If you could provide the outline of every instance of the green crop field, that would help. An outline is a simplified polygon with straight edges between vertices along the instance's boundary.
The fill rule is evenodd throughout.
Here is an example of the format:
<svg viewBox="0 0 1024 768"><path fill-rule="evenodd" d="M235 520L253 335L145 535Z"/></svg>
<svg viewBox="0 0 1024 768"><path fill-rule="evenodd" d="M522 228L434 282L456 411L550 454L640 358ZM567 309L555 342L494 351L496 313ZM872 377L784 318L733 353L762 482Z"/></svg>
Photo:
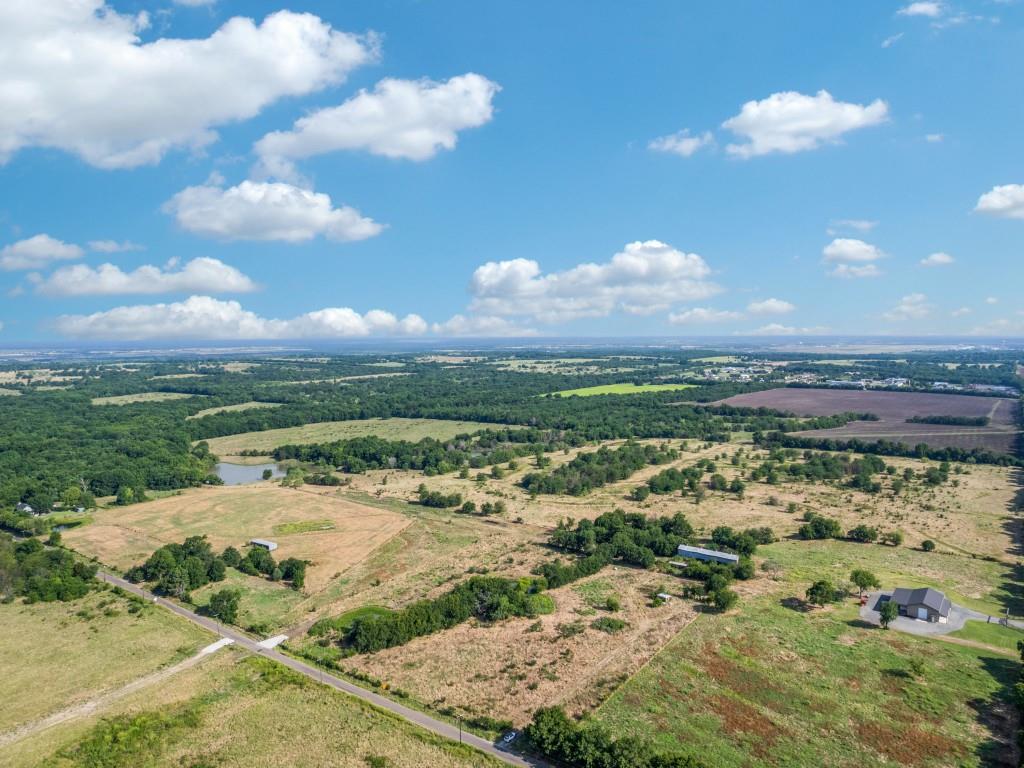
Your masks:
<svg viewBox="0 0 1024 768"><path fill-rule="evenodd" d="M245 433L214 438L207 441L212 452L220 456L236 455L246 450L271 451L281 445L326 442L373 435L390 440L405 440L414 442L427 437L443 440L465 433L505 426L479 422L430 419L390 418L315 423L302 426Z"/></svg>
<svg viewBox="0 0 1024 768"><path fill-rule="evenodd" d="M686 384L648 384L638 385L631 383L621 383L615 384L599 385L550 393L560 397L581 396L614 395L635 394L655 392L681 390L691 388L696 385Z"/></svg>
<svg viewBox="0 0 1024 768"><path fill-rule="evenodd" d="M774 597L743 601L738 612L726 616L708 615L691 624L632 679L623 685L598 709L595 717L618 733L642 735L664 748L682 749L713 766L853 765L869 767L895 764L978 766L995 763L1008 747L1005 719L995 713L1007 711L1010 686L1016 675L1017 663L999 654L862 625L852 600L839 608L804 611Z"/></svg>

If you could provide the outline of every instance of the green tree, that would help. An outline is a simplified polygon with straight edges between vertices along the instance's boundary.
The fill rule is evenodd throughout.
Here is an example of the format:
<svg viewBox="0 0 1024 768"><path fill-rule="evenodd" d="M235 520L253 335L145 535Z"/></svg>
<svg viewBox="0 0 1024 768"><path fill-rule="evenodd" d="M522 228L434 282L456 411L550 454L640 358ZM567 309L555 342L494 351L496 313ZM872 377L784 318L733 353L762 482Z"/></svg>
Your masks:
<svg viewBox="0 0 1024 768"><path fill-rule="evenodd" d="M271 479L273 477L273 473L271 469L264 469L262 473L262 479L266 481Z"/></svg>
<svg viewBox="0 0 1024 768"><path fill-rule="evenodd" d="M890 531L881 535L881 539L882 543L897 547L903 544L904 538L902 533L898 531Z"/></svg>
<svg viewBox="0 0 1024 768"><path fill-rule="evenodd" d="M890 625L898 616L898 607L896 603L890 600L883 603L879 610L880 614L880 623L883 628L888 629Z"/></svg>
<svg viewBox="0 0 1024 768"><path fill-rule="evenodd" d="M936 546L935 542L929 539L925 539L921 545L921 549L926 552L930 552L935 550Z"/></svg>
<svg viewBox="0 0 1024 768"><path fill-rule="evenodd" d="M818 580L809 587L806 593L806 599L810 604L822 606L836 601L837 595L837 591L832 583L827 580Z"/></svg>
<svg viewBox="0 0 1024 768"><path fill-rule="evenodd" d="M853 584L858 587L860 596L862 596L866 590L880 587L880 583L877 577L869 571L862 569L854 569L851 573L850 579Z"/></svg>
<svg viewBox="0 0 1024 768"><path fill-rule="evenodd" d="M222 589L212 594L205 612L212 617L226 624L234 624L237 618L240 602L240 592L235 589Z"/></svg>

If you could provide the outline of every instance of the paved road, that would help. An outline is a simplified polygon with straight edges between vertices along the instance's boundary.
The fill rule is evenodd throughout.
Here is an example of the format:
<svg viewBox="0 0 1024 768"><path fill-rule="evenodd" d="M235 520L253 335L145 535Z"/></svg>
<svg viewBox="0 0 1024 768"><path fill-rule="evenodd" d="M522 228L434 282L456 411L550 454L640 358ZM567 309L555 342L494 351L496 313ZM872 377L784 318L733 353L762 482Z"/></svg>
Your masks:
<svg viewBox="0 0 1024 768"><path fill-rule="evenodd" d="M176 603L155 596L150 592L116 575L101 571L96 575L100 579L153 602L223 637L233 640L238 646L272 659L307 677L366 701L380 708L391 712L412 723L448 739L465 743L509 765L540 768L548 768L548 764L537 759L524 757L508 752L489 741L450 724L436 719L337 677L311 665L272 649L261 647L258 641L235 629L226 626L208 617L202 616Z"/></svg>

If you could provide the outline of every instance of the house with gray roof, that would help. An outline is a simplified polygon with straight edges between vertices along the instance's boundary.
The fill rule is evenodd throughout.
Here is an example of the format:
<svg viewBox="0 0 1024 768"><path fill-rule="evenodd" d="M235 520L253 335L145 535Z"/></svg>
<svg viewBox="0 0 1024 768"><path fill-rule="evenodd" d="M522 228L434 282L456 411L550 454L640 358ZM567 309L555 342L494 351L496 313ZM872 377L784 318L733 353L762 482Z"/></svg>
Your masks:
<svg viewBox="0 0 1024 768"><path fill-rule="evenodd" d="M897 588L890 599L897 604L900 615L925 621L945 623L948 619L951 607L951 601L940 591L930 588Z"/></svg>

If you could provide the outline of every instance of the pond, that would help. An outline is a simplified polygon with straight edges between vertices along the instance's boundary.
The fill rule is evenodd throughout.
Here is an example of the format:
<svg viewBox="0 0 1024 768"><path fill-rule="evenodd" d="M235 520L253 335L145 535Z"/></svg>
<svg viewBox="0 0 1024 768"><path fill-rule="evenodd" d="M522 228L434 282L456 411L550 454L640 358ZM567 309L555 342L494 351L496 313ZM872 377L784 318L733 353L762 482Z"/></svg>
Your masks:
<svg viewBox="0 0 1024 768"><path fill-rule="evenodd" d="M215 472L226 485L235 485L253 483L261 481L265 470L270 470L272 478L280 478L286 475L277 463L269 463L249 465L243 465L227 463L219 463L215 465Z"/></svg>

